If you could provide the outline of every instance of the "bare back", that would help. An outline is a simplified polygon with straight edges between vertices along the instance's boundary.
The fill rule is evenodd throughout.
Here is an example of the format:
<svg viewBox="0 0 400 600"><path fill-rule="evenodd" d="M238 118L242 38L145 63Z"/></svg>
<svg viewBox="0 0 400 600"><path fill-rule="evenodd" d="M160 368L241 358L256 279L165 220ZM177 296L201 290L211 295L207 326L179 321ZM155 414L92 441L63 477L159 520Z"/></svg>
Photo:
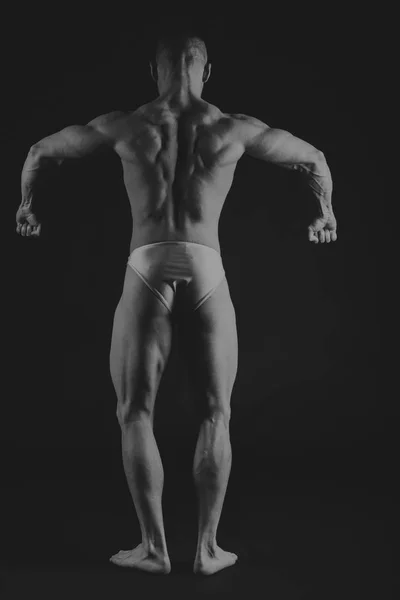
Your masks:
<svg viewBox="0 0 400 600"><path fill-rule="evenodd" d="M125 187L130 201L133 220L133 232L130 250L142 245L164 240L192 241L210 246L219 251L218 232L218 222L227 195L231 187L236 164L243 153L243 146L234 140L234 119L202 99L196 98L186 107L173 109L164 101L157 100L141 107L137 110L118 119L108 126L116 140L115 149L122 161Z"/></svg>
<svg viewBox="0 0 400 600"><path fill-rule="evenodd" d="M319 215L308 227L309 241L336 241L336 222L331 205L332 183L330 172L323 153L310 144L286 131L270 127L255 118L240 114L228 115L199 97L181 90L182 95L166 94L130 113L115 112L98 117L85 126L70 126L41 140L31 147L23 168L21 186L23 199L17 214L17 231L22 235L39 235L41 226L32 210L33 192L37 172L52 159L60 165L65 158L81 158L103 148L113 148L121 158L126 189L130 201L133 220L131 251L138 246L159 241L191 241L210 246L219 251L218 232L219 218L227 195L231 187L237 162L245 152L256 158L304 173L319 205Z"/></svg>

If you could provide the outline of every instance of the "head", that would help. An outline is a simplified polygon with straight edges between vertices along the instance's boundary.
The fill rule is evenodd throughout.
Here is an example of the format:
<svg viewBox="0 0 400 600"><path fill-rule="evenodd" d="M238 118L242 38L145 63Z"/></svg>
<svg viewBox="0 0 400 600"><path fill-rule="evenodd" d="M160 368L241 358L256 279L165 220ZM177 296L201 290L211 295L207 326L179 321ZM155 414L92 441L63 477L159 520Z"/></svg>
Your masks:
<svg viewBox="0 0 400 600"><path fill-rule="evenodd" d="M205 82L208 80L211 72L211 65L208 60L207 50L204 42L200 37L190 34L182 34L165 36L159 39L156 49L155 61L150 63L151 73L154 80L157 83L160 94L166 91L175 83L180 84L187 82L195 93L200 95Z"/></svg>

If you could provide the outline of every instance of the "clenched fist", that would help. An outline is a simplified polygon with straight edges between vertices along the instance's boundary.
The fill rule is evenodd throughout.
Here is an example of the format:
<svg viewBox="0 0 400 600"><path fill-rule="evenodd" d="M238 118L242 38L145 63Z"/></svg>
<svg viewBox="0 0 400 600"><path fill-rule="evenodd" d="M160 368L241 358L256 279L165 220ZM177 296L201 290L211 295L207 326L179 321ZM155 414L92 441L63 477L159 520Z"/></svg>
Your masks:
<svg viewBox="0 0 400 600"><path fill-rule="evenodd" d="M319 242L323 243L325 242L329 243L337 240L337 224L336 219L331 210L321 217L314 220L312 224L308 228L308 238L310 242L318 243Z"/></svg>
<svg viewBox="0 0 400 600"><path fill-rule="evenodd" d="M41 225L34 214L28 207L20 206L17 212L16 217L17 226L16 229L17 233L23 236L33 236L37 237L40 235Z"/></svg>

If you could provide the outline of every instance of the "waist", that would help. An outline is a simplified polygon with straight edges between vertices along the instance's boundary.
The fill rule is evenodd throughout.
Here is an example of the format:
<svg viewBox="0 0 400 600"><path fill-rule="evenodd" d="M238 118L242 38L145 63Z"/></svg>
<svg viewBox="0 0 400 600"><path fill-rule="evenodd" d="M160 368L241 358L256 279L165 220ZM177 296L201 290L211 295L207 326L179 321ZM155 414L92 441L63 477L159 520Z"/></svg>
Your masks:
<svg viewBox="0 0 400 600"><path fill-rule="evenodd" d="M149 229L141 228L138 230L133 229L130 246L131 253L138 247L148 246L152 244L159 244L163 243L168 244L176 243L180 244L185 243L203 245L211 248L220 254L220 248L218 236L218 232L213 229L208 228L204 230L202 229L194 229L182 231L166 231L163 227L159 229L153 228Z"/></svg>
<svg viewBox="0 0 400 600"><path fill-rule="evenodd" d="M131 254L136 250L140 249L143 250L151 248L162 247L168 248L169 247L175 247L179 249L192 248L196 251L196 247L202 248L206 248L215 252L220 256L220 250L208 245L197 242L180 240L164 240L162 241L154 242L146 244L142 244L131 249Z"/></svg>

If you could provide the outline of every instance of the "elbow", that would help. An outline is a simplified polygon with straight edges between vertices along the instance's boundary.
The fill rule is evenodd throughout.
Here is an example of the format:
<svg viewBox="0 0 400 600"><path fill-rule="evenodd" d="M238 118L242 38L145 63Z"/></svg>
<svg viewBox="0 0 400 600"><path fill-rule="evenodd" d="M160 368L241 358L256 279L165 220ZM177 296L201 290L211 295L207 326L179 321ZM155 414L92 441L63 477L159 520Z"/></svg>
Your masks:
<svg viewBox="0 0 400 600"><path fill-rule="evenodd" d="M56 164L59 166L64 162L64 158L57 158L49 153L48 148L45 148L41 143L36 143L30 147L28 156L31 161L35 164L42 165L49 165Z"/></svg>
<svg viewBox="0 0 400 600"><path fill-rule="evenodd" d="M312 166L313 171L322 175L327 175L329 172L329 170L327 162L325 156L323 152L319 150L316 150L314 154L312 164L313 162L313 168Z"/></svg>
<svg viewBox="0 0 400 600"><path fill-rule="evenodd" d="M37 164L47 163L52 158L48 153L43 147L43 146L38 143L36 143L30 147L29 153L29 157L31 161L35 162Z"/></svg>
<svg viewBox="0 0 400 600"><path fill-rule="evenodd" d="M29 154L30 156L35 158L39 156L40 152L40 148L39 144L34 144L30 147L29 152Z"/></svg>
<svg viewBox="0 0 400 600"><path fill-rule="evenodd" d="M323 152L317 149L315 150L314 159L316 164L321 164L326 163L326 161L325 156Z"/></svg>

